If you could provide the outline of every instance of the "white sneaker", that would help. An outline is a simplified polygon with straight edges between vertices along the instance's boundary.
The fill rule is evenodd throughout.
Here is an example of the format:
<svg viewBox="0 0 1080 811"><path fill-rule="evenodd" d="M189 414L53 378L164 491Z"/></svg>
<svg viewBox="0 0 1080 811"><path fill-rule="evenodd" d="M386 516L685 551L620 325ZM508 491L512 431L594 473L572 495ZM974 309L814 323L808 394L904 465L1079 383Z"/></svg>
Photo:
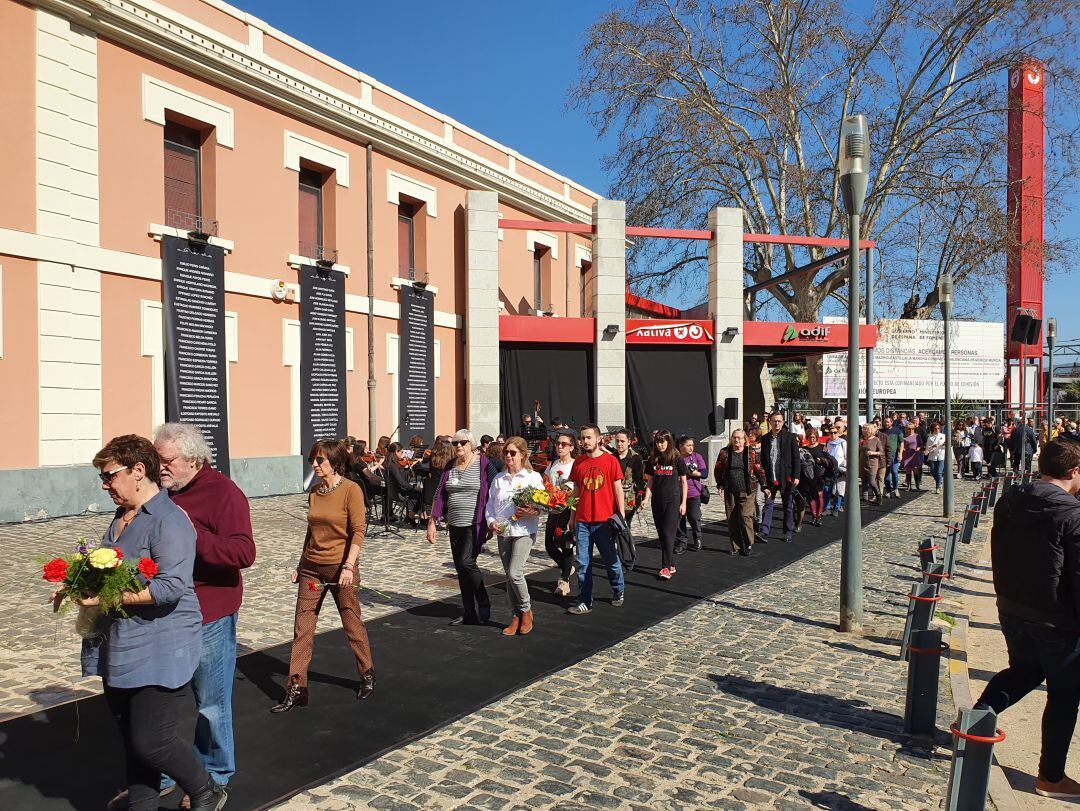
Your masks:
<svg viewBox="0 0 1080 811"><path fill-rule="evenodd" d="M556 595L566 597L570 595L570 586L568 581L559 579L552 592Z"/></svg>

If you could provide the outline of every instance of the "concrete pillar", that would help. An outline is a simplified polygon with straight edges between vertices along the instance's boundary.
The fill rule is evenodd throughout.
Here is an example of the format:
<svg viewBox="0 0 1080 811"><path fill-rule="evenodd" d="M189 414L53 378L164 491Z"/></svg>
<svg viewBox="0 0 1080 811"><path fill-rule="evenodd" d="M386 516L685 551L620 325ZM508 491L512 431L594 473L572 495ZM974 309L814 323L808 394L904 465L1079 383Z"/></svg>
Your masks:
<svg viewBox="0 0 1080 811"><path fill-rule="evenodd" d="M466 213L467 282L465 328L468 427L478 439L483 434L498 435L500 422L499 333L498 192L473 190L467 192Z"/></svg>
<svg viewBox="0 0 1080 811"><path fill-rule="evenodd" d="M596 422L602 430L624 426L626 418L625 328L626 248L625 202L601 199L593 205L593 219L595 230L592 253L594 278L594 310L596 314L595 374ZM609 325L616 325L619 331L613 335L604 332Z"/></svg>
<svg viewBox="0 0 1080 811"><path fill-rule="evenodd" d="M709 212L708 225L714 236L708 246L708 301L710 317L714 322L714 409L717 433L727 437L734 428L740 427L745 416L743 398L743 337L742 333L744 314L743 233L743 213L741 209L718 207ZM740 409L736 418L724 412L724 402L730 398L736 398ZM733 334L724 332L731 328L738 330Z"/></svg>

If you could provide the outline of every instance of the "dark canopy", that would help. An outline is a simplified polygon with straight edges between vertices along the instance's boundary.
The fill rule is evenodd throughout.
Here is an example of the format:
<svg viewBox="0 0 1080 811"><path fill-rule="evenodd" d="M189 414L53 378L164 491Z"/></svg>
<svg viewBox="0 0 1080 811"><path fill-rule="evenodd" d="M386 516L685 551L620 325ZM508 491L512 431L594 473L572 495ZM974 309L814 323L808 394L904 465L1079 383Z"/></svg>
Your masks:
<svg viewBox="0 0 1080 811"><path fill-rule="evenodd" d="M627 384L627 426L635 429L647 440L653 430L667 428L675 437L685 433L698 440L714 433L712 351L707 348L628 347L626 354Z"/></svg>
<svg viewBox="0 0 1080 811"><path fill-rule="evenodd" d="M534 401L540 400L544 422L549 425L553 416L559 416L574 427L592 421L595 412L593 354L591 347L569 344L527 345L505 344L500 347L500 423L502 432L508 435L518 432L522 414L534 412Z"/></svg>

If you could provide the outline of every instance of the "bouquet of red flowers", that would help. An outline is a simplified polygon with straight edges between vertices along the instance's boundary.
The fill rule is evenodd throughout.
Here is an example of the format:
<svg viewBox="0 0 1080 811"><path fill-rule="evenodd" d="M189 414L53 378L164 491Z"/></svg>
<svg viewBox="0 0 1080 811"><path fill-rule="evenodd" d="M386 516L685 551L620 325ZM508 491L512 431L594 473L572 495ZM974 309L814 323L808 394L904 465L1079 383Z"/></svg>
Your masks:
<svg viewBox="0 0 1080 811"><path fill-rule="evenodd" d="M56 557L43 564L43 579L49 582L59 584L57 610L63 614L80 598L97 597L100 605L88 607L80 606L80 618L75 628L83 637L92 634L98 616L111 613L120 616L128 616L123 608L123 595L127 592L138 592L159 572L156 563L149 557L142 558L134 565L124 559L120 549L95 545L93 541L79 538L74 554L66 557Z"/></svg>
<svg viewBox="0 0 1080 811"><path fill-rule="evenodd" d="M532 486L526 487L514 494L514 504L519 507L531 507L545 513L552 514L557 514L576 507L578 500L572 493L570 486L566 484L557 485L545 477L543 489Z"/></svg>

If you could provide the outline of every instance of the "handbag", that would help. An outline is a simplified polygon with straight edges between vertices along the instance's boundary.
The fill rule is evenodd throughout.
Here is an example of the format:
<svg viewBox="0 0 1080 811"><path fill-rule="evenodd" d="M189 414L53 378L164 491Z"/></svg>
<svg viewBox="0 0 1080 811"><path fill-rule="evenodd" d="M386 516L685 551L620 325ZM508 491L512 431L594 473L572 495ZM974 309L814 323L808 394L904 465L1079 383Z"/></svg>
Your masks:
<svg viewBox="0 0 1080 811"><path fill-rule="evenodd" d="M699 498L702 505L706 505L710 502L711 494L708 485L704 483L700 483L700 494Z"/></svg>

